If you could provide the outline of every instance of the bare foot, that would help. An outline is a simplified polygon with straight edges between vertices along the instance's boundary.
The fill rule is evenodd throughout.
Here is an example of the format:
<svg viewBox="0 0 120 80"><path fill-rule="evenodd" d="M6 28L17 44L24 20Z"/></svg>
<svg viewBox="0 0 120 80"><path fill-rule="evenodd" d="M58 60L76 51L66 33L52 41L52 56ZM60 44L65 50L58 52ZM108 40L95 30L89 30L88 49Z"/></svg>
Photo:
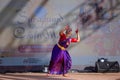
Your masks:
<svg viewBox="0 0 120 80"><path fill-rule="evenodd" d="M49 73L47 73L48 78L51 74Z"/></svg>
<svg viewBox="0 0 120 80"><path fill-rule="evenodd" d="M67 74L63 74L64 77L68 77L68 75Z"/></svg>

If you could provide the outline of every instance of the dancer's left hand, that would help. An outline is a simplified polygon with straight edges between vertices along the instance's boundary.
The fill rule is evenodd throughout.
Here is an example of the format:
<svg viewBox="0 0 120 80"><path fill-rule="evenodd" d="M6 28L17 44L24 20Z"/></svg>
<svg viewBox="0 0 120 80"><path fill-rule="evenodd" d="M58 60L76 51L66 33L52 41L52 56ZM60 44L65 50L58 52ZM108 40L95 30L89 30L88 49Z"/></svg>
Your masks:
<svg viewBox="0 0 120 80"><path fill-rule="evenodd" d="M79 32L78 29L78 27L75 32L78 33Z"/></svg>

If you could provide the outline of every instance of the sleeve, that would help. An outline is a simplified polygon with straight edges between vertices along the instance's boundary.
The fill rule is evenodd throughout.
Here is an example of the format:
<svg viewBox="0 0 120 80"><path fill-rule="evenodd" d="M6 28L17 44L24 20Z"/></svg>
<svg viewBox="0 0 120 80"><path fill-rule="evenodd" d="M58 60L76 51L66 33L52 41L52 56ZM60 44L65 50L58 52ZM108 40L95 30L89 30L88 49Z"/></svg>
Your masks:
<svg viewBox="0 0 120 80"><path fill-rule="evenodd" d="M75 38L71 38L71 42L77 42L77 39Z"/></svg>

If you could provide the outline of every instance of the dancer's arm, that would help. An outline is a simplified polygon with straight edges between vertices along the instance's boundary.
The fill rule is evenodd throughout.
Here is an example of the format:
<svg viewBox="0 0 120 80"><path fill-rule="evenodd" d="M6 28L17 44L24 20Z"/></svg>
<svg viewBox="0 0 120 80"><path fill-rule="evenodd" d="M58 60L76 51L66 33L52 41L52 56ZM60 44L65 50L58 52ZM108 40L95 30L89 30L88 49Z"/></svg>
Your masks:
<svg viewBox="0 0 120 80"><path fill-rule="evenodd" d="M76 30L77 38L71 38L71 42L80 42L80 37L78 29Z"/></svg>
<svg viewBox="0 0 120 80"><path fill-rule="evenodd" d="M68 25L64 27L59 33L60 36L65 34L63 33L70 27Z"/></svg>
<svg viewBox="0 0 120 80"><path fill-rule="evenodd" d="M62 41L66 39L66 36L64 32L69 28L69 26L65 26L59 33L60 37L59 41Z"/></svg>

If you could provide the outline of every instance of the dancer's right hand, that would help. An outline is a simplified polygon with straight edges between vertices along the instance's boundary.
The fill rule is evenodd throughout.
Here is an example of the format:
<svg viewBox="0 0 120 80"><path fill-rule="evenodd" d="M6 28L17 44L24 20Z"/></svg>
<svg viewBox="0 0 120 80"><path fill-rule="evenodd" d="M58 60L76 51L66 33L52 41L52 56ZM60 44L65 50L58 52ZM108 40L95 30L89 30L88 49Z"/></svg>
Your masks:
<svg viewBox="0 0 120 80"><path fill-rule="evenodd" d="M70 26L68 25L66 25L65 28L65 30L68 30Z"/></svg>

